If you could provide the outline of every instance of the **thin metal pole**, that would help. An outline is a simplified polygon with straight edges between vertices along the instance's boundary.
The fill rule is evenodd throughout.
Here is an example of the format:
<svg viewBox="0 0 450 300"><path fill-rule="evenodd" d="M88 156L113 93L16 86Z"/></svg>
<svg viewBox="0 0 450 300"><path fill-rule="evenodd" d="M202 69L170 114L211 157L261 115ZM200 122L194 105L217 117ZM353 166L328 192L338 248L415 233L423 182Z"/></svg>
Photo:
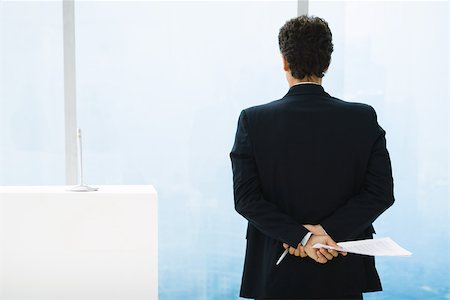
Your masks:
<svg viewBox="0 0 450 300"><path fill-rule="evenodd" d="M308 14L309 4L309 0L298 0L298 7L297 14L298 16L303 15L304 15Z"/></svg>
<svg viewBox="0 0 450 300"><path fill-rule="evenodd" d="M78 154L78 164L79 168L78 175L78 184L82 186L84 185L83 178L83 168L82 149L82 135L81 130L79 127L77 130Z"/></svg>
<svg viewBox="0 0 450 300"><path fill-rule="evenodd" d="M63 41L64 63L64 103L65 125L65 167L66 185L73 185L77 183L78 168L77 165L77 126L76 103L76 89L75 46L75 30L74 7L74 0L63 0Z"/></svg>

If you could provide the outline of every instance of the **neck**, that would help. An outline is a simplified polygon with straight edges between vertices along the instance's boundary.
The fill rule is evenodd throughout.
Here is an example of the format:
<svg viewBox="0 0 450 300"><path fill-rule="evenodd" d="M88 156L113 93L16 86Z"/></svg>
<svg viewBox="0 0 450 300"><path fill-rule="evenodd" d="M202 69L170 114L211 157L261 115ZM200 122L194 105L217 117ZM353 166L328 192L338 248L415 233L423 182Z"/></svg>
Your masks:
<svg viewBox="0 0 450 300"><path fill-rule="evenodd" d="M288 76L287 78L289 86L290 87L301 82L314 82L318 84L322 84L322 78L314 77L306 78L302 79L298 79L291 76Z"/></svg>

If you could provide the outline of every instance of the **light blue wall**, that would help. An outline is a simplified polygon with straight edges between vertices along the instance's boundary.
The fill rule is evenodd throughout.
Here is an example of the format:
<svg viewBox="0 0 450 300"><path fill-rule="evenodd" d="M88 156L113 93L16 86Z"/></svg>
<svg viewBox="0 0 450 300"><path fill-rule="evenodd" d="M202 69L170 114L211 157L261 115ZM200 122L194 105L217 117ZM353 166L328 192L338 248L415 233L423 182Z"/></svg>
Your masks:
<svg viewBox="0 0 450 300"><path fill-rule="evenodd" d="M0 184L4 185L29 184L63 184L65 179L64 174L64 124L62 34L62 4L57 2L10 2L0 1Z"/></svg>
<svg viewBox="0 0 450 300"><path fill-rule="evenodd" d="M243 108L279 98L287 92L277 41L278 30L286 20L297 15L296 1L284 2L131 2L76 2L76 21L78 120L84 134L85 180L91 184L153 184L159 192L159 299L236 299L239 291L245 247L245 220L234 211L229 154L233 141L239 112ZM387 132L387 141L393 164L396 202L375 224L377 237L390 236L415 254L409 258L376 258L385 292L367 295L365 299L450 299L449 280L450 261L446 254L449 244L448 168L449 164L448 89L448 2L335 2L311 1L309 13L326 18L330 25L335 45L331 66L323 82L326 92L346 100L369 103L377 110L380 123ZM57 2L0 2L0 184L64 184L64 167L61 4Z"/></svg>

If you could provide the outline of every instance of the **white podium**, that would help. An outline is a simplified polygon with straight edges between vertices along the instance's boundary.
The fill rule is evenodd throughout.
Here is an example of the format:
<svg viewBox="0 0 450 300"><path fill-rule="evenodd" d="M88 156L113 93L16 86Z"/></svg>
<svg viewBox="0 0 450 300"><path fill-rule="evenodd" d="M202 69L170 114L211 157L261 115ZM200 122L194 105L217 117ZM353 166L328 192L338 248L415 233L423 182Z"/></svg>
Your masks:
<svg viewBox="0 0 450 300"><path fill-rule="evenodd" d="M158 276L157 193L151 185L140 186L99 186L98 192L66 192L67 186L0 186L0 300L152 300L158 298Z"/></svg>

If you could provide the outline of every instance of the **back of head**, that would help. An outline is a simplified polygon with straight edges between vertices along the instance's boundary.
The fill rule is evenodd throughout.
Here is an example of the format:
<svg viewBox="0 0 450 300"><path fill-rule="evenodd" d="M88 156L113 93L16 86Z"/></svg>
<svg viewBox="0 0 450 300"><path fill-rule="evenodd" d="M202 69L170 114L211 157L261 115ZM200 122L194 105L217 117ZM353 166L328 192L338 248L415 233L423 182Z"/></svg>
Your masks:
<svg viewBox="0 0 450 300"><path fill-rule="evenodd" d="M278 38L280 50L287 62L292 76L297 79L314 76L322 78L327 70L331 60L331 55L333 51L332 34L326 21L321 18L314 16L301 15L288 21L281 27Z"/></svg>

